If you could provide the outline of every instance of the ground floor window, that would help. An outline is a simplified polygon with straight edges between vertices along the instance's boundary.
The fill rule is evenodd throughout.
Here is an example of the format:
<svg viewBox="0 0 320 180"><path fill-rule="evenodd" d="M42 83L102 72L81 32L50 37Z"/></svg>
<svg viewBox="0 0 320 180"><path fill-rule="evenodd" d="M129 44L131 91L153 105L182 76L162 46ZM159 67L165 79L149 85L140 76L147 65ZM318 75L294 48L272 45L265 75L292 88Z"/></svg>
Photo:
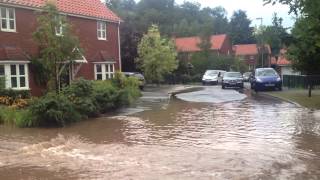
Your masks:
<svg viewBox="0 0 320 180"><path fill-rule="evenodd" d="M98 80L103 80L110 79L114 77L115 69L115 68L114 64L95 64L95 79Z"/></svg>
<svg viewBox="0 0 320 180"><path fill-rule="evenodd" d="M0 78L2 77L5 81L5 87L8 88L20 90L29 89L28 72L28 65L26 64L0 64Z"/></svg>

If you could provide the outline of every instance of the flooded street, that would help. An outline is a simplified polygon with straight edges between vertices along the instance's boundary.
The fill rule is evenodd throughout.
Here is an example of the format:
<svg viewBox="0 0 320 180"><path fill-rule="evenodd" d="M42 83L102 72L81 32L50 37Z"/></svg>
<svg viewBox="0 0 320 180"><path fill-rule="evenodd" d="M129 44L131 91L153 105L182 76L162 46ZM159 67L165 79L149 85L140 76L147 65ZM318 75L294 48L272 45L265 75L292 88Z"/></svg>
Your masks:
<svg viewBox="0 0 320 180"><path fill-rule="evenodd" d="M320 117L319 113L289 103L248 92L240 93L234 90L221 90L221 87L205 87L205 90L177 95L177 97L169 99L165 88L160 90L154 89L147 90L142 98L131 108L127 108L108 116L86 121L61 129L22 129L0 125L0 179L127 179L294 179L320 179Z"/></svg>

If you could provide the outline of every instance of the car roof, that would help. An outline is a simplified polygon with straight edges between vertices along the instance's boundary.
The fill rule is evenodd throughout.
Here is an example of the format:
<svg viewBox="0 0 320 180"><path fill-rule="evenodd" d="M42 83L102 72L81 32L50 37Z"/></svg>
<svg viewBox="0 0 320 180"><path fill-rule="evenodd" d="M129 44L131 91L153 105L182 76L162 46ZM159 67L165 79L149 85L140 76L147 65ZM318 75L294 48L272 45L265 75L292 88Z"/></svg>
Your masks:
<svg viewBox="0 0 320 180"><path fill-rule="evenodd" d="M221 70L206 70L206 72L225 72L227 71Z"/></svg>
<svg viewBox="0 0 320 180"><path fill-rule="evenodd" d="M239 72L226 72L226 74L231 73L239 73L242 74Z"/></svg>
<svg viewBox="0 0 320 180"><path fill-rule="evenodd" d="M263 70L275 70L272 68L257 68L256 70L258 71Z"/></svg>

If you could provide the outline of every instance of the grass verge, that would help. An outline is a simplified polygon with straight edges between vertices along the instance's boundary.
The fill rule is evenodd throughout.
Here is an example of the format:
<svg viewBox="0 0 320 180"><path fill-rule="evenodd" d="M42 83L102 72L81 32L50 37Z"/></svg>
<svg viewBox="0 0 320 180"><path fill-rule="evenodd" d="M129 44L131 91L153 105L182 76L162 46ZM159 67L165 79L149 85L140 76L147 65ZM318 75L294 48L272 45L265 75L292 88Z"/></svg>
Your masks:
<svg viewBox="0 0 320 180"><path fill-rule="evenodd" d="M299 104L302 106L313 109L320 109L320 90L313 90L312 95L313 96L309 98L308 95L308 91L306 90L302 90L298 89L300 90L290 90L271 92L266 92L266 94L283 99L298 103Z"/></svg>

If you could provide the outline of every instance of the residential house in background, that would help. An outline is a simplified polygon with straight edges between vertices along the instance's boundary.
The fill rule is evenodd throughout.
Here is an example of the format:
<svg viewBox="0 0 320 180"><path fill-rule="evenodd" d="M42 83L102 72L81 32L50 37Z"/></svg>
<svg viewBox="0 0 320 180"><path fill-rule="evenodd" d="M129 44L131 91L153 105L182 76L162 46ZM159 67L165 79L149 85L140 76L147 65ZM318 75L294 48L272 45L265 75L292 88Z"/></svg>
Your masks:
<svg viewBox="0 0 320 180"><path fill-rule="evenodd" d="M80 42L80 47L84 52L81 59L75 61L76 65L72 72L75 77L83 77L90 80L104 80L113 77L116 70L121 70L121 64L119 27L121 19L104 5L100 0L56 0L55 2L60 14L66 17L68 21L73 26L74 35L78 37ZM0 35L0 77L5 77L6 81L6 88L11 88L15 90L31 90L32 95L42 95L42 89L36 85L30 66L30 57L37 57L39 54L39 48L31 35L37 30L37 15L34 11L39 11L45 4L47 0L0 0L0 18L1 22ZM56 35L63 35L63 29L57 29Z"/></svg>
<svg viewBox="0 0 320 180"><path fill-rule="evenodd" d="M263 63L263 67L270 67L271 65L271 49L269 45L260 46L256 44L238 44L240 45L235 45L233 46L233 50L234 56L235 56L242 60L247 64L250 71L253 70L258 67L261 67L262 62ZM262 58L263 56L263 60Z"/></svg>
<svg viewBox="0 0 320 180"><path fill-rule="evenodd" d="M282 49L281 48L279 57L272 57L271 61L271 65L278 71L279 75L283 78L283 75L300 75L302 74L298 71L293 70L291 61L287 59L285 55L286 53L286 49Z"/></svg>
<svg viewBox="0 0 320 180"><path fill-rule="evenodd" d="M192 37L190 37L174 38L175 42L176 48L179 54L179 59L182 60L190 60L192 54L201 51L200 47L199 49L199 45L201 42L201 38L196 36ZM220 34L222 35L212 35L210 38L211 42L211 46L210 50L214 53L216 53L219 55L228 55L232 54L232 47L231 42L229 36L225 34Z"/></svg>

